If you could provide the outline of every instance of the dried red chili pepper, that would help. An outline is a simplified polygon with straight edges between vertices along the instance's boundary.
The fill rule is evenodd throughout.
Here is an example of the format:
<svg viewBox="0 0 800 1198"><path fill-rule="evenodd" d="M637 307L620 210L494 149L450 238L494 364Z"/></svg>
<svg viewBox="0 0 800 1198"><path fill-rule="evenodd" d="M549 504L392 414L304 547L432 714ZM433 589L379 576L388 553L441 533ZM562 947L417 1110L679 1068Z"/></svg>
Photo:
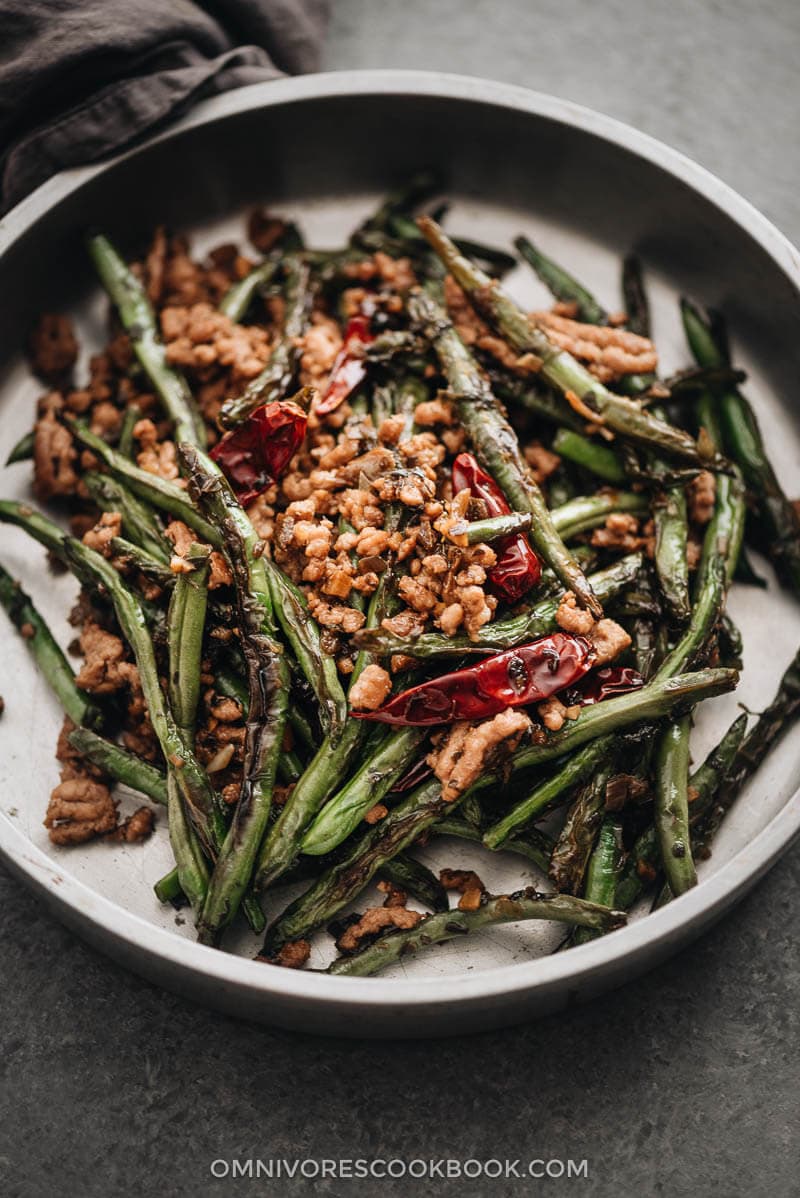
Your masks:
<svg viewBox="0 0 800 1198"><path fill-rule="evenodd" d="M604 667L597 670L559 697L566 706L595 704L615 695L626 693L638 689L644 685L644 678L632 667Z"/></svg>
<svg viewBox="0 0 800 1198"><path fill-rule="evenodd" d="M589 670L594 659L592 646L583 637L558 632L411 688L396 696L381 708L370 712L352 712L355 717L393 724L425 726L462 720L477 720L495 715L509 707L525 706L545 699L573 684Z"/></svg>
<svg viewBox="0 0 800 1198"><path fill-rule="evenodd" d="M289 401L273 401L258 408L239 426L224 436L211 452L211 457L222 469L241 504L246 506L282 475L305 436L308 416L297 405Z"/></svg>
<svg viewBox="0 0 800 1198"><path fill-rule="evenodd" d="M349 319L345 328L342 346L334 362L326 391L314 406L317 414L322 415L332 412L342 403L363 380L366 374L366 365L363 357L352 352L357 344L368 344L376 339L371 329L370 314L362 308L362 311Z"/></svg>
<svg viewBox="0 0 800 1198"><path fill-rule="evenodd" d="M497 564L488 571L489 581L495 593L509 604L517 603L539 580L541 575L541 563L524 534L519 533L499 543ZM511 509L498 485L480 466L473 455L463 452L457 456L453 464L452 479L454 494L467 488L473 497L483 500L489 517L510 513Z"/></svg>

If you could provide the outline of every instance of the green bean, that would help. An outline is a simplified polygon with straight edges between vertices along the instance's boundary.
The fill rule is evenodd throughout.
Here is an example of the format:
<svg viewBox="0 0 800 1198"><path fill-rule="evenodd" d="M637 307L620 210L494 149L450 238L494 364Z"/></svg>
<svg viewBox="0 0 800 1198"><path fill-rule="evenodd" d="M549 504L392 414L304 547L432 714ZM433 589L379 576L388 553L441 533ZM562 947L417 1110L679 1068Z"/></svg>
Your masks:
<svg viewBox="0 0 800 1198"><path fill-rule="evenodd" d="M689 576L687 551L688 535L687 503L684 488L675 487L664 490L655 498L653 504L653 515L655 527L655 545L654 564L664 602L670 614L677 623L682 624L690 617Z"/></svg>
<svg viewBox="0 0 800 1198"><path fill-rule="evenodd" d="M340 957L332 963L327 972L338 975L367 976L431 945L440 943L493 925L518 922L531 919L555 921L608 932L623 925L626 920L623 913L565 895L542 895L530 888L510 895L498 896L485 895L480 907L473 911L452 910L428 917L411 929L403 929L388 933L353 955Z"/></svg>
<svg viewBox="0 0 800 1198"><path fill-rule="evenodd" d="M298 897L279 917L267 933L263 955L270 956L282 943L300 938L332 919L338 911L359 894L385 862L404 850L444 816L450 816L460 800L444 805L438 780L433 779L423 783L389 812L387 816L346 849L339 860L331 864L306 892ZM512 769L528 768L567 754L596 737L639 723L668 716L675 709L732 689L738 677L733 670L706 670L651 683L634 694L622 695L587 708L560 733L551 734L543 745L534 745L517 751L509 762ZM499 782L496 775L488 774L475 783L470 793L475 793Z"/></svg>
<svg viewBox="0 0 800 1198"><path fill-rule="evenodd" d="M167 623L168 635L168 690L171 709L184 743L194 751L196 711L199 699L202 649L208 595L209 549L193 543L185 556L192 571L178 575L171 596ZM199 837L186 810L174 764L168 761L167 796L169 836L178 871L181 890L197 913L201 911L208 890L209 870Z"/></svg>
<svg viewBox="0 0 800 1198"><path fill-rule="evenodd" d="M201 942L215 944L224 928L232 921L249 885L257 855L267 827L288 702L289 676L282 647L277 643L270 587L258 536L217 466L193 446L182 445L182 463L195 494L221 532L236 585L240 635L248 671L249 704L247 709L244 775L233 818L215 864L200 917L198 932Z"/></svg>
<svg viewBox="0 0 800 1198"><path fill-rule="evenodd" d="M437 633L422 633L415 637L402 638L381 627L362 630L354 636L355 644L380 656L401 653L423 660L505 650L555 630L557 626L555 617L561 600L559 595L539 602L529 610L518 615L491 622L480 629L474 639L464 635L450 637ZM642 554L632 554L618 560L610 566L589 576L589 581L595 594L602 603L611 600L637 579L642 567Z"/></svg>
<svg viewBox="0 0 800 1198"><path fill-rule="evenodd" d="M662 732L656 744L654 764L656 784L655 821L661 852L662 863L672 892L676 895L684 893L698 882L692 856L689 826L688 789L689 738L691 726L690 716L686 715Z"/></svg>
<svg viewBox="0 0 800 1198"><path fill-rule="evenodd" d="M725 446L740 468L748 489L755 503L764 535L761 543L771 558L784 585L800 595L800 520L793 505L784 492L767 457L755 412L746 398L739 390L731 388L723 391L718 399L719 417ZM681 308L685 331L696 360L703 367L713 368L729 365L726 341L719 322L707 321L695 306L683 299Z"/></svg>
<svg viewBox="0 0 800 1198"><path fill-rule="evenodd" d="M184 799L191 813L193 822L209 854L225 831L216 796L206 774L185 742L161 691L158 670L145 614L136 596L108 562L97 553L73 538L63 537L63 548L66 559L82 580L103 584L112 603L123 634L133 650L151 723L166 760L172 764Z"/></svg>
<svg viewBox="0 0 800 1198"><path fill-rule="evenodd" d="M205 541L217 548L222 544L218 530L193 506L185 490L171 482L148 472L135 465L84 426L74 421L67 422L77 440L95 453L106 465L114 478L124 483L139 496L158 510L166 512L184 522Z"/></svg>
<svg viewBox="0 0 800 1198"><path fill-rule="evenodd" d="M745 509L743 492L738 477L718 475L714 513L705 533L701 561L698 569L697 592L688 627L678 642L664 660L657 673L656 678L687 668L703 650L714 627L722 612L726 594L735 570L744 530Z"/></svg>
<svg viewBox="0 0 800 1198"><path fill-rule="evenodd" d="M111 552L115 558L120 557L125 559L125 566L131 566L140 571L148 578L166 588L171 588L175 581L176 576L170 568L148 554L144 549L123 537L112 537L110 544Z"/></svg>
<svg viewBox="0 0 800 1198"><path fill-rule="evenodd" d="M695 463L707 463L704 447L683 431L656 419L639 404L611 392L568 353L555 346L544 331L519 308L495 281L458 253L457 247L429 217L417 221L427 239L455 279L518 354L532 353L542 360L541 372L544 379L561 392L574 394L612 429L621 435L670 455Z"/></svg>
<svg viewBox="0 0 800 1198"><path fill-rule="evenodd" d="M202 447L206 444L205 426L184 376L167 364L165 351L159 335L156 316L143 286L108 239L101 233L89 238L88 249L98 274L118 312L121 321L130 338L137 359L153 385L175 426L176 441L194 443Z"/></svg>
<svg viewBox="0 0 800 1198"><path fill-rule="evenodd" d="M165 903L177 902L185 897L181 888L177 867L175 867L155 883L153 889L156 896L161 903Z"/></svg>
<svg viewBox="0 0 800 1198"><path fill-rule="evenodd" d="M117 452L128 458L132 458L134 449L134 438L133 431L137 423L142 417L141 409L136 404L130 404L124 412L116 448Z"/></svg>
<svg viewBox="0 0 800 1198"><path fill-rule="evenodd" d="M338 911L361 892L380 868L414 842L422 832L434 823L443 810L440 783L434 779L423 784L389 812L385 818L366 832L323 872L307 891L292 902L267 932L262 955L269 957L284 943L303 937L332 919Z"/></svg>
<svg viewBox="0 0 800 1198"><path fill-rule="evenodd" d="M486 365L494 393L503 401L518 406L560 428L564 427L582 435L587 424L573 409L564 405L563 401L536 376L520 377L504 370L492 362Z"/></svg>
<svg viewBox="0 0 800 1198"><path fill-rule="evenodd" d="M711 810L716 796L722 786L734 760L747 724L747 716L743 713L734 721L717 746L713 748L705 760L689 778L688 791L692 797L689 806L689 823L694 830ZM658 834L655 825L651 825L641 833L628 856L617 889L615 903L623 909L629 909L640 896L648 879L654 879L661 862Z"/></svg>
<svg viewBox="0 0 800 1198"><path fill-rule="evenodd" d="M67 740L83 757L115 780L145 795L155 802L165 806L167 802L167 785L165 776L160 769L115 743L108 740L86 727L75 727L67 733Z"/></svg>
<svg viewBox="0 0 800 1198"><path fill-rule="evenodd" d="M320 719L324 731L329 734L334 743L341 735L347 715L347 703L339 678L335 659L322 650L319 627L311 614L304 593L269 558L263 558L263 567L267 578L273 610L284 636L288 642L318 702Z"/></svg>
<svg viewBox="0 0 800 1198"><path fill-rule="evenodd" d="M615 897L617 885L624 858L622 839L622 826L618 820L610 816L606 816L602 823L597 843L589 861L586 877L584 896L586 900L612 910L616 906ZM570 941L574 946L586 943L602 934L602 929L582 927L576 930Z"/></svg>
<svg viewBox="0 0 800 1198"><path fill-rule="evenodd" d="M483 542L489 543L529 530L532 522L531 513L510 512L506 514L459 524L449 530L448 535L456 544L471 545Z"/></svg>
<svg viewBox="0 0 800 1198"><path fill-rule="evenodd" d="M554 526L564 540L569 540L604 523L609 515L620 512L642 515L648 511L648 503L645 495L609 489L595 495L578 497L553 510L551 514Z"/></svg>
<svg viewBox="0 0 800 1198"><path fill-rule="evenodd" d="M554 525L545 500L521 452L517 437L492 392L486 378L440 306L430 294L418 292L409 300L409 311L413 319L427 328L455 399L461 421L483 466L492 474L514 510L529 512L533 518L531 537L534 546L565 587L574 592L580 604L599 616L602 610L579 565L566 548Z"/></svg>
<svg viewBox="0 0 800 1198"><path fill-rule="evenodd" d="M514 241L515 248L529 264L559 302L577 304L577 319L594 325L607 325L609 316L592 294L564 269L545 255L525 236L518 236Z"/></svg>
<svg viewBox="0 0 800 1198"><path fill-rule="evenodd" d="M738 682L738 672L726 669L704 669L689 673L666 676L659 673L640 690L608 699L601 703L583 708L576 719L569 721L561 731L549 735L545 741L520 748L511 758L511 769L517 770L540 765L597 738L637 723L644 724L670 716L674 711L692 707L698 702L735 689ZM490 775L477 784L481 788L493 783L495 779Z"/></svg>
<svg viewBox="0 0 800 1198"><path fill-rule="evenodd" d="M435 912L446 911L449 907L448 895L438 878L423 864L406 854L400 854L385 864L380 873L382 879L399 888Z"/></svg>
<svg viewBox="0 0 800 1198"><path fill-rule="evenodd" d="M15 626L20 632L28 649L67 715L77 725L99 726L103 717L89 695L76 685L74 672L44 620L20 585L16 583L0 564L0 603Z"/></svg>
<svg viewBox="0 0 800 1198"><path fill-rule="evenodd" d="M249 383L241 395L227 399L220 412L220 422L227 428L232 428L250 416L255 409L268 402L285 399L294 381L300 354L299 341L305 331L310 303L309 266L298 257L291 256L284 260L285 284L285 315L281 334L263 370Z"/></svg>
<svg viewBox="0 0 800 1198"><path fill-rule="evenodd" d="M761 714L753 727L740 742L720 788L715 796L716 802L708 817L703 829L703 839L706 846L728 810L746 782L763 762L767 754L790 730L800 714L800 650L784 672L775 696Z"/></svg>
<svg viewBox="0 0 800 1198"><path fill-rule="evenodd" d="M11 449L6 459L5 465L7 466L20 462L33 459L35 439L35 431L31 430L22 436Z"/></svg>
<svg viewBox="0 0 800 1198"><path fill-rule="evenodd" d="M348 772L360 744L364 732L359 721L349 720L345 726L343 734L334 747L326 737L308 765L266 836L260 852L256 868L255 883L257 889L263 889L273 884L290 869L297 857L304 832L322 806Z"/></svg>
<svg viewBox="0 0 800 1198"><path fill-rule="evenodd" d="M605 810L606 788L610 775L610 767L600 769L584 783L573 801L555 845L549 864L548 875L558 891L575 894L580 891L586 869L592 854Z"/></svg>
<svg viewBox="0 0 800 1198"><path fill-rule="evenodd" d="M623 262L622 285L627 318L626 325L630 331L644 337L651 337L649 305L644 287L640 263L636 255L627 255Z"/></svg>
<svg viewBox="0 0 800 1198"><path fill-rule="evenodd" d="M441 180L438 172L426 169L416 172L411 178L388 194L375 211L370 214L357 228L350 237L350 246L360 246L364 244L365 234L379 233L386 234L389 230L390 222L399 216L409 216L420 203L438 190Z"/></svg>
<svg viewBox="0 0 800 1198"><path fill-rule="evenodd" d="M543 874L547 874L550 857L554 847L551 838L539 828L533 827L525 830L524 835L508 837L501 846L503 852L510 852L525 858L534 864ZM484 846L480 827L457 815L449 816L445 815L434 824L431 830L432 836L451 836ZM469 801L477 796L466 796L461 807L466 811Z"/></svg>
<svg viewBox="0 0 800 1198"><path fill-rule="evenodd" d="M280 255L273 254L251 270L244 278L232 284L218 305L218 311L235 323L240 323L245 316L257 292L271 283L280 263Z"/></svg>
<svg viewBox="0 0 800 1198"><path fill-rule="evenodd" d="M574 786L585 781L602 763L612 751L615 737L603 736L583 747L552 775L543 781L539 782L528 796L518 803L484 833L483 842L490 849L499 849L511 834L543 815Z"/></svg>
<svg viewBox="0 0 800 1198"><path fill-rule="evenodd" d="M27 504L17 501L0 499L0 523L11 524L21 528L57 558L64 561L63 530L47 517Z"/></svg>
<svg viewBox="0 0 800 1198"><path fill-rule="evenodd" d="M167 567L172 554L172 547L166 537L155 513L121 482L109 476L89 471L83 475L83 481L95 503L104 511L118 512L122 518L122 527L127 539L142 549L153 559Z"/></svg>
<svg viewBox="0 0 800 1198"><path fill-rule="evenodd" d="M355 830L369 811L378 804L414 762L425 734L424 728L406 727L387 737L382 746L366 760L340 791L326 803L306 832L299 847L303 854L318 856L332 851Z"/></svg>
<svg viewBox="0 0 800 1198"><path fill-rule="evenodd" d="M731 783L731 775L743 757L751 752L754 743L745 736L747 725L747 714L742 712L732 723L718 744L710 752L704 761L690 776L688 787L690 793L689 818L692 827L699 825L711 810L718 792ZM758 765L762 762L770 746L758 737ZM781 711L781 720L785 718L785 710Z"/></svg>
<svg viewBox="0 0 800 1198"><path fill-rule="evenodd" d="M613 449L570 429L560 428L553 441L552 448L554 452L611 484L619 485L625 482L626 472L617 454Z"/></svg>

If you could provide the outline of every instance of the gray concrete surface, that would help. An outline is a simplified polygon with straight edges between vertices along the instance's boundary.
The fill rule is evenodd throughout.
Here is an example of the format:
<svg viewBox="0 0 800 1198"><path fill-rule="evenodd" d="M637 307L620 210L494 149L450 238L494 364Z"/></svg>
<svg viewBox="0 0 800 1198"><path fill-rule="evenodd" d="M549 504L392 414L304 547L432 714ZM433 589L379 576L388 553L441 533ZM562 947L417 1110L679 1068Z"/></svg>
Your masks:
<svg viewBox="0 0 800 1198"><path fill-rule="evenodd" d="M797 924L800 849L794 848L740 907L703 940L654 973L586 1008L520 1028L466 1039L414 1044L333 1042L236 1023L161 992L107 962L64 931L9 876L0 873L0 1029L0 1189L7 1196L182 1194L552 1194L787 1197L798 1192L800 1094L797 999L800 982ZM578 0L336 0L327 67L415 66L493 76L558 93L634 123L691 154L753 200L791 237L800 242L797 60L800 55L800 11L794 0L728 1ZM299 1157L586 1158L589 1178L556 1182L325 1182L211 1179L213 1159Z"/></svg>

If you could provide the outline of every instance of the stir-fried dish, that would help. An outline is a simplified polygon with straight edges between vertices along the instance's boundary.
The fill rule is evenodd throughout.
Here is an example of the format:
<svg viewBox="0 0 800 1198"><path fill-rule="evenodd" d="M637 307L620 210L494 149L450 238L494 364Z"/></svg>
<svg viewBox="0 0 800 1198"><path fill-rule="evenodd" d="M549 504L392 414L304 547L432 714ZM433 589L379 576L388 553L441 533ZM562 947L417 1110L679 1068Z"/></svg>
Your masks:
<svg viewBox="0 0 800 1198"><path fill-rule="evenodd" d="M639 263L629 258L622 269L623 311L613 313L523 236L514 243L518 256L444 233L444 206L416 218L438 185L424 174L383 203L339 251L309 249L296 226L259 210L248 221L249 248L224 244L198 264L184 239L158 229L144 257L129 264L104 234L90 237L87 249L111 301L108 345L77 378L78 341L65 315L44 315L30 336L31 367L46 384L32 432L13 449L9 463L32 463L35 498L63 516L60 523L26 503L0 501L0 520L26 530L81 586L72 621L77 673L21 587L0 567L0 598L66 712L55 753L62 771L44 816L53 843L72 847L96 838L134 843L167 828L176 867L155 886L156 900L191 906L200 942L217 946L238 917L266 936L259 961L301 969L319 928L337 941L330 973L366 975L421 949L496 924L534 919L567 924L565 948L613 931L642 897L660 905L692 888L720 821L743 785L800 710L800 661L790 663L777 694L758 719L740 715L705 761L692 766L689 744L695 707L737 687L742 640L725 607L731 583L760 584L745 550L749 539L771 558L781 585L800 594L800 524L771 467L718 315L681 303L692 367L662 378ZM418 848L449 836L522 858L540 883L510 894L489 894L475 870L429 870ZM522 311L501 282L511 268L535 270L555 297L549 310ZM292 883L300 890L267 929L262 897ZM139 792L148 802L122 814L115 782Z"/></svg>

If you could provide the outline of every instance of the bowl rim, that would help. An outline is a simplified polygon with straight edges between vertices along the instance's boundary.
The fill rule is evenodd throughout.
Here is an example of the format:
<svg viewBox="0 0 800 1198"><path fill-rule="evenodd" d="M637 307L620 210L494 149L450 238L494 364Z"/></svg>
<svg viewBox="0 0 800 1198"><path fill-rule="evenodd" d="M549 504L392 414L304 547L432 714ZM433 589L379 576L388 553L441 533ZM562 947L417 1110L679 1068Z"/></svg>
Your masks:
<svg viewBox="0 0 800 1198"><path fill-rule="evenodd" d="M101 894L75 876L61 870L57 861L33 844L7 814L0 812L0 853L18 875L96 934L92 938L119 941L134 953L169 964L174 971L191 973L266 1002L271 998L352 1011L357 1007L405 1009L441 1007L446 1004L481 1004L494 998L546 990L568 982L576 992L600 972L621 974L625 966L662 955L691 928L705 928L759 878L800 833L800 788L755 838L696 888L646 918L567 953L490 968L473 974L425 978L354 978L265 967L253 960L212 949L158 927ZM95 164L63 171L38 187L0 220L0 256L47 212L94 177L185 131L259 109L349 95L419 96L464 101L527 113L574 127L646 159L690 187L726 215L761 246L800 293L800 256L786 237L751 204L720 179L678 151L620 121L564 99L480 77L417 70L371 69L329 72L257 83L204 101L178 121L118 155Z"/></svg>

